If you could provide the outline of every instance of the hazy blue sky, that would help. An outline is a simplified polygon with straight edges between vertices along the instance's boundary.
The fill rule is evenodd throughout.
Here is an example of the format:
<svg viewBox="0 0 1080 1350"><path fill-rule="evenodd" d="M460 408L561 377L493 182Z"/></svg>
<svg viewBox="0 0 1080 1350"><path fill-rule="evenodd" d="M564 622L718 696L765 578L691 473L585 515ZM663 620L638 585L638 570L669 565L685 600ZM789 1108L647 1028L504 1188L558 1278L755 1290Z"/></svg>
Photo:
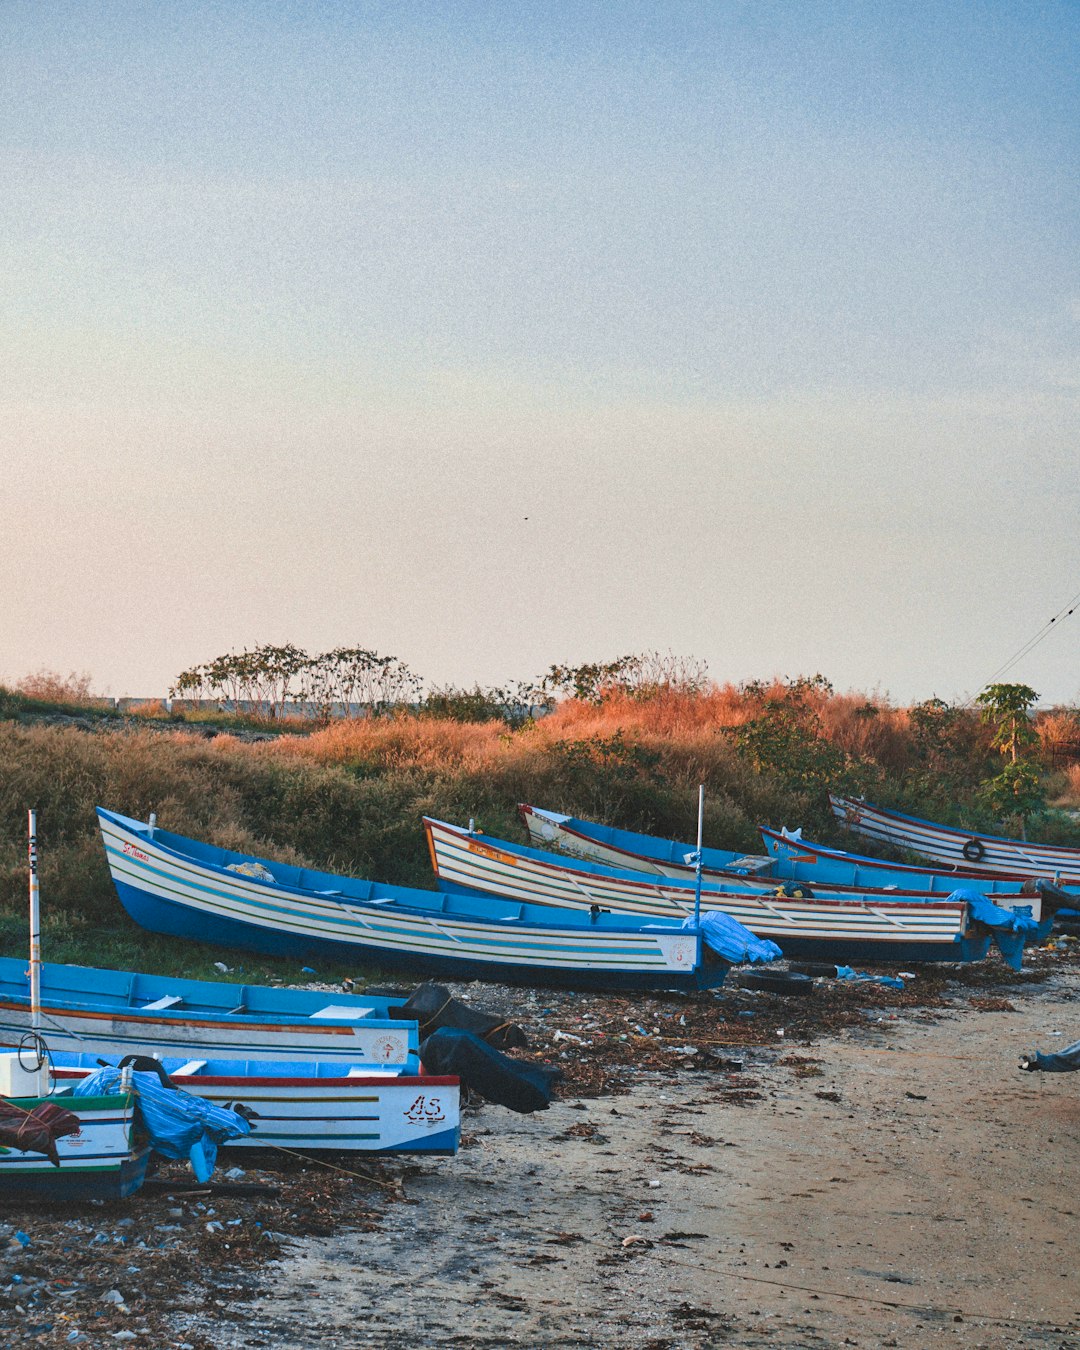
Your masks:
<svg viewBox="0 0 1080 1350"><path fill-rule="evenodd" d="M823 672L841 689L880 690L901 701L972 694L1080 589L1078 107L1080 8L1074 3L528 3L7 3L0 4L0 679L41 669L88 671L102 693L161 694L182 669L247 644L292 641L312 652L353 643L399 657L433 684L499 683L538 676L547 666L655 649L703 659L717 681ZM1009 672L1053 701L1080 699L1080 614Z"/></svg>

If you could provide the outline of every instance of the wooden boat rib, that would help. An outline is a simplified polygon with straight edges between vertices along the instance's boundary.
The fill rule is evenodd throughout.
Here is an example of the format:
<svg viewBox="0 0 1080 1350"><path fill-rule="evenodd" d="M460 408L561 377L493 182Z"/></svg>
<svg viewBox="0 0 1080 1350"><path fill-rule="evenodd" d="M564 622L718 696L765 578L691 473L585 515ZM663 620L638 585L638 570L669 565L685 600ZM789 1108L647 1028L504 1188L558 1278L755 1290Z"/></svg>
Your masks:
<svg viewBox="0 0 1080 1350"><path fill-rule="evenodd" d="M229 870L250 858L164 831L99 808L99 821L112 877L122 904L134 920L150 930L278 955L307 956L323 955L444 976L615 989L713 987L723 982L728 964L713 957L698 931L675 920L643 922L624 916L575 913L553 917L550 908L485 897L453 896L379 884L257 859L274 878L273 882Z"/></svg>
<svg viewBox="0 0 1080 1350"><path fill-rule="evenodd" d="M763 828L762 833L767 852L764 856L750 856L719 849L703 848L703 876L708 884L770 892L782 884L811 886L817 898L841 898L847 894L864 895L872 891L883 891L897 897L916 899L947 896L955 889L960 870L902 865L849 853L777 848L771 841L782 837ZM694 852L693 845L626 831L522 804L519 809L534 847L609 866L677 880L692 881L696 870L688 859ZM979 876L979 890L1004 905L1026 903L1031 897L1022 897L1017 877Z"/></svg>
<svg viewBox="0 0 1080 1350"><path fill-rule="evenodd" d="M336 1062L348 1069L364 1063L374 1068L418 1069L418 1032L415 1022L390 1018L390 1009L405 1000L203 981L46 963L41 966L42 1028L51 1047L58 1052L130 1053L240 1059L263 1050L268 1058ZM29 977L25 961L0 957L0 1046L17 1046L31 1028Z"/></svg>
<svg viewBox="0 0 1080 1350"><path fill-rule="evenodd" d="M970 875L1010 876L1015 879L1042 878L1061 886L1080 886L1080 849L1033 843L950 827L888 809L857 799L830 794L830 805L838 821L853 832L900 849L904 849L934 860L939 865L965 871Z"/></svg>
<svg viewBox="0 0 1080 1350"><path fill-rule="evenodd" d="M969 932L969 908L964 900L897 899L886 895L819 900L709 887L702 890L701 907L726 913L759 936L775 940L789 956L834 960L978 960L988 952L990 937ZM450 893L486 893L577 910L595 905L641 914L689 913L694 907L694 885L607 868L476 834L427 817L424 823L434 868L440 885Z"/></svg>

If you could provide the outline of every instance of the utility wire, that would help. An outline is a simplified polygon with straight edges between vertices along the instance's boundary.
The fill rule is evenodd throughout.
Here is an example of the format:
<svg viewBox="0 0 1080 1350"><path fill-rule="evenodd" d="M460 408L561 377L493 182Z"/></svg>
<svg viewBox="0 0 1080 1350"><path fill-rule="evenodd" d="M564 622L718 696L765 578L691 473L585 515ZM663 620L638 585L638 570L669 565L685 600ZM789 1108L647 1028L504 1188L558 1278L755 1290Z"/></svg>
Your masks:
<svg viewBox="0 0 1080 1350"><path fill-rule="evenodd" d="M1065 619L1072 615L1080 602L1080 591L1068 603L1045 623L1032 638L1027 641L1013 656L997 669L981 687L994 683L1020 660L1031 652L1037 646Z"/></svg>

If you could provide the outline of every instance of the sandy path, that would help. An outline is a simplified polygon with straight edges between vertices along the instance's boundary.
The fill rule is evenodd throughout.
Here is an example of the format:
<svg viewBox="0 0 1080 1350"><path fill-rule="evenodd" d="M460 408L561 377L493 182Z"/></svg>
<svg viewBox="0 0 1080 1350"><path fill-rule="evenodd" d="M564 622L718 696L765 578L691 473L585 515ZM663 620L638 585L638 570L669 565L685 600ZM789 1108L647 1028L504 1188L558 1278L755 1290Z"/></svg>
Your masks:
<svg viewBox="0 0 1080 1350"><path fill-rule="evenodd" d="M430 1162L406 1185L414 1204L391 1206L382 1231L295 1243L275 1295L236 1310L242 1323L198 1327L219 1346L574 1347L679 1350L710 1346L1080 1347L1080 1321L1074 1315L1080 1157L1080 1075L1022 1075L1016 1068L1020 1050L1057 1047L1080 1035L1080 977L1066 970L1013 995L1016 1012L962 1012L881 1022L806 1047L764 1048L746 1067L764 1099L733 1105L725 1076L688 1073L641 1082L629 1096L557 1104L531 1119L487 1106L466 1126L476 1141L456 1158Z"/></svg>

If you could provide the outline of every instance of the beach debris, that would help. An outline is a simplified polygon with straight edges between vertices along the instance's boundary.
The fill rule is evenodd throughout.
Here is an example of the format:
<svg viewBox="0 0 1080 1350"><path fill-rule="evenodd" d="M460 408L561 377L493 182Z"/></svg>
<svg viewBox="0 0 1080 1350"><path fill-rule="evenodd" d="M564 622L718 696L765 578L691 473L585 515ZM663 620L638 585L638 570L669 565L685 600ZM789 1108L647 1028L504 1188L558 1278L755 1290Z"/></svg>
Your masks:
<svg viewBox="0 0 1080 1350"><path fill-rule="evenodd" d="M902 979L888 975L859 972L848 966L837 966L837 978L841 980L858 982L875 983L891 988L901 990L905 987Z"/></svg>
<svg viewBox="0 0 1080 1350"><path fill-rule="evenodd" d="M742 989L780 994L786 996L807 996L813 993L814 987L813 979L808 975L792 970L787 971L737 971L730 977L733 984Z"/></svg>

